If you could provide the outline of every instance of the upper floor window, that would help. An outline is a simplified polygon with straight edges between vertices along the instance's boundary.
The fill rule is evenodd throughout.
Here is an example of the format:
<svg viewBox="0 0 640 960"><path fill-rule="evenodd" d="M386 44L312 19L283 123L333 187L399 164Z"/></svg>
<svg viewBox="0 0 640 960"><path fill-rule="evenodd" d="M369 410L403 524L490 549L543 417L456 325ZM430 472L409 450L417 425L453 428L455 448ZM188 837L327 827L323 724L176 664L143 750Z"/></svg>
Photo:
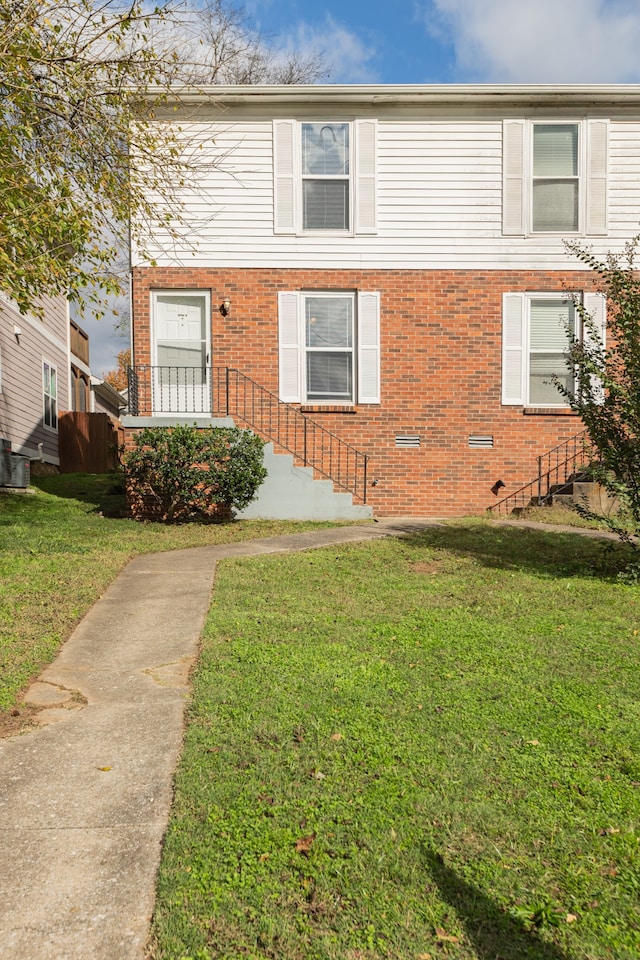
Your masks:
<svg viewBox="0 0 640 960"><path fill-rule="evenodd" d="M337 234L375 234L377 227L376 194L376 158L377 122L373 120L302 122L291 120L274 120L273 125L274 163L274 232L280 234L309 234L329 232Z"/></svg>
<svg viewBox="0 0 640 960"><path fill-rule="evenodd" d="M349 186L350 166L349 123L303 123L302 128L302 202L304 230L348 230L350 226L350 193Z"/></svg>
<svg viewBox="0 0 640 960"><path fill-rule="evenodd" d="M534 123L533 129L532 200L532 232L578 231L579 225L579 124L544 124Z"/></svg>
<svg viewBox="0 0 640 960"><path fill-rule="evenodd" d="M505 120L503 127L503 234L508 235L557 234L561 236L582 235L605 235L607 228L608 120L564 121Z"/></svg>
<svg viewBox="0 0 640 960"><path fill-rule="evenodd" d="M56 431L58 427L57 408L57 368L46 361L43 361L43 420L44 426Z"/></svg>

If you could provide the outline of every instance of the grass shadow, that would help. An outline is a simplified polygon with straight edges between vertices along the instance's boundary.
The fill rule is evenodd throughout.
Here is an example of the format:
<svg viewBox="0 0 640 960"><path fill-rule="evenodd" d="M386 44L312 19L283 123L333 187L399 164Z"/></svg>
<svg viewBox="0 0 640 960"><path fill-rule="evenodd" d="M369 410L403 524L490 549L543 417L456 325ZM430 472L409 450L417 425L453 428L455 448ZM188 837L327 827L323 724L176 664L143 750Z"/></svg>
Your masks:
<svg viewBox="0 0 640 960"><path fill-rule="evenodd" d="M594 576L606 580L612 579L627 567L633 557L632 549L619 542L559 531L539 530L526 527L500 527L480 522L447 524L411 534L404 539L407 544L422 548L428 547L450 551L465 557L471 557L486 567L508 571L529 572L548 577Z"/></svg>
<svg viewBox="0 0 640 960"><path fill-rule="evenodd" d="M437 886L441 897L454 909L479 960L573 960L570 956L557 946L541 940L536 931L530 929L521 921L507 914L479 889L461 879L453 869L446 865L440 854L426 847L423 853L426 868Z"/></svg>
<svg viewBox="0 0 640 960"><path fill-rule="evenodd" d="M33 485L47 493L60 498L71 499L93 506L94 510L108 517L122 517L126 515L126 505L124 479L121 474L115 472L106 474L85 474L81 473L65 474L57 474L32 478Z"/></svg>

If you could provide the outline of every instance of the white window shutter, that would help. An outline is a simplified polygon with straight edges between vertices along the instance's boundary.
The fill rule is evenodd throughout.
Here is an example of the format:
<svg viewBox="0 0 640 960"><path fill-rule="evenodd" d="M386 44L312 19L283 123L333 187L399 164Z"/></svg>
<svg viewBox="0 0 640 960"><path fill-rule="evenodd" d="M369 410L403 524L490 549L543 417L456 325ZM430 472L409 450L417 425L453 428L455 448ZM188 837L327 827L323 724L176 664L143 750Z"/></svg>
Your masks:
<svg viewBox="0 0 640 960"><path fill-rule="evenodd" d="M523 405L525 401L524 379L525 361L525 299L524 294L503 294L503 301L502 400L503 404Z"/></svg>
<svg viewBox="0 0 640 960"><path fill-rule="evenodd" d="M296 292L280 292L278 296L279 310L279 396L282 401L292 403L301 402L301 334L300 311L300 295Z"/></svg>
<svg viewBox="0 0 640 960"><path fill-rule="evenodd" d="M274 232L281 234L293 234L296 230L296 122L292 120L273 120L273 127L274 205Z"/></svg>
<svg viewBox="0 0 640 960"><path fill-rule="evenodd" d="M585 188L586 192L586 217L585 232L587 236L605 235L607 231L607 196L609 125L607 120L588 120L587 125L586 166Z"/></svg>
<svg viewBox="0 0 640 960"><path fill-rule="evenodd" d="M380 403L380 295L376 292L358 292L358 402L371 404Z"/></svg>
<svg viewBox="0 0 640 960"><path fill-rule="evenodd" d="M355 234L375 234L377 230L377 120L357 120L355 124L355 165L356 169L355 192Z"/></svg>
<svg viewBox="0 0 640 960"><path fill-rule="evenodd" d="M525 148L526 144L525 137L526 125L524 120L504 120L503 125L503 235L517 235L521 236L525 234Z"/></svg>
<svg viewBox="0 0 640 960"><path fill-rule="evenodd" d="M603 294L595 293L585 293L583 299L583 305L585 310L591 318L595 327L597 334L603 347L606 347L606 298ZM593 378L594 393L601 403L604 399L604 391L600 383L598 378ZM596 341L591 330L585 326L583 330L583 339L588 343L592 343Z"/></svg>

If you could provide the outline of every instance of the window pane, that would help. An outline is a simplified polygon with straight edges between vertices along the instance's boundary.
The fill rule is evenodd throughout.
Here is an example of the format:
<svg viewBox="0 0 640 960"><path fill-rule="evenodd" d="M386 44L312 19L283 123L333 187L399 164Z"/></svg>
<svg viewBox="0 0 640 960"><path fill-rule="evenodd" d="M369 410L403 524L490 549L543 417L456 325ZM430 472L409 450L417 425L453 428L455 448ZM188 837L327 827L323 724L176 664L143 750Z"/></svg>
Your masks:
<svg viewBox="0 0 640 960"><path fill-rule="evenodd" d="M352 314L353 302L351 298L343 297L306 297L305 302L306 332L306 346L318 348L329 347L339 347L350 348L352 344Z"/></svg>
<svg viewBox="0 0 640 960"><path fill-rule="evenodd" d="M573 303L569 301L545 299L531 300L530 315L530 346L532 351L548 351L563 352L568 348L569 338L566 325L570 325L569 330L573 334L574 324L574 310Z"/></svg>
<svg viewBox="0 0 640 960"><path fill-rule="evenodd" d="M43 378L44 392L49 394L50 390L50 368L48 364L44 362L43 367Z"/></svg>
<svg viewBox="0 0 640 960"><path fill-rule="evenodd" d="M578 181L556 181L551 180L533 182L533 231L576 231L578 227Z"/></svg>
<svg viewBox="0 0 640 960"><path fill-rule="evenodd" d="M529 403L536 405L556 405L566 402L565 398L559 393L556 386L551 380L551 376L555 374L563 385L570 391L573 387L573 378L567 368L563 354L535 354L530 357Z"/></svg>
<svg viewBox="0 0 640 960"><path fill-rule="evenodd" d="M303 229L349 229L349 184L347 180L304 180L303 185Z"/></svg>
<svg viewBox="0 0 640 960"><path fill-rule="evenodd" d="M536 124L533 131L534 141L533 173L534 177L558 177L562 176L573 177L578 176L578 126L574 124Z"/></svg>
<svg viewBox="0 0 640 960"><path fill-rule="evenodd" d="M324 352L308 352L307 357L307 399L311 401L315 400L324 401L332 399L343 402L352 400L352 353Z"/></svg>
<svg viewBox="0 0 640 960"><path fill-rule="evenodd" d="M325 175L344 176L349 174L349 124L306 123L302 125L302 167L303 175Z"/></svg>
<svg viewBox="0 0 640 960"><path fill-rule="evenodd" d="M49 391L52 398L56 398L57 395L56 390L56 378L57 376L55 368L51 368L50 373L50 387Z"/></svg>

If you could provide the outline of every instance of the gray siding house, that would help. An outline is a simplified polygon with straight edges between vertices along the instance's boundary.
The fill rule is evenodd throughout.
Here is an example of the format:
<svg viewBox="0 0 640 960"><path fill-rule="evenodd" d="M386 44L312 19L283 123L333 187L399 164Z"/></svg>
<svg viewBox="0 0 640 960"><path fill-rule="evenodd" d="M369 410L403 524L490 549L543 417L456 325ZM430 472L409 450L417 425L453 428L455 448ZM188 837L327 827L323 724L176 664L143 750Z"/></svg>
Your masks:
<svg viewBox="0 0 640 960"><path fill-rule="evenodd" d="M26 456L33 460L59 467L58 419L60 410L69 408L70 375L69 354L69 308L65 297L43 299L44 312L42 319L32 314L22 315L5 295L0 292L0 438L10 442L12 452Z"/></svg>

